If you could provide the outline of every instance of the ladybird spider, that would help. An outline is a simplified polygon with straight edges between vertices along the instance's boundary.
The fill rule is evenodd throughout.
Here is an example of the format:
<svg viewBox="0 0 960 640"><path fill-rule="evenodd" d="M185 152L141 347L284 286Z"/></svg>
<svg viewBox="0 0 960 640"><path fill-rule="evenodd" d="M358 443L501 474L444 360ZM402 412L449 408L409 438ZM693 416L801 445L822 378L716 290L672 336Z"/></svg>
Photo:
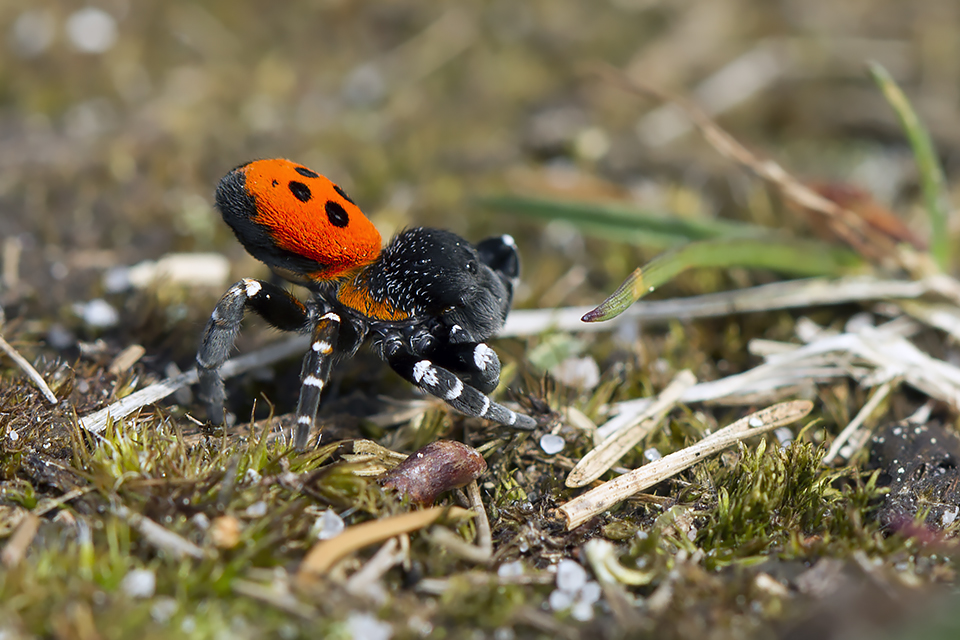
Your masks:
<svg viewBox="0 0 960 640"><path fill-rule="evenodd" d="M519 258L513 238L506 235L481 241L475 246L449 231L422 227L403 230L383 249L378 231L339 186L309 169L286 159L252 161L233 170L219 182L215 198L217 208L247 251L285 279L308 288L313 295L305 304L276 284L245 277L230 288L215 307L203 333L197 359L201 399L207 403L210 420L223 423L225 393L219 370L231 351L245 313L249 309L280 330L311 333L311 347L304 357L293 444L304 450L334 361L354 354L364 340L371 337L378 353L400 376L464 414L519 428L534 428L535 421L487 398L499 381L500 363L494 351L483 342L503 327L519 272Z"/></svg>

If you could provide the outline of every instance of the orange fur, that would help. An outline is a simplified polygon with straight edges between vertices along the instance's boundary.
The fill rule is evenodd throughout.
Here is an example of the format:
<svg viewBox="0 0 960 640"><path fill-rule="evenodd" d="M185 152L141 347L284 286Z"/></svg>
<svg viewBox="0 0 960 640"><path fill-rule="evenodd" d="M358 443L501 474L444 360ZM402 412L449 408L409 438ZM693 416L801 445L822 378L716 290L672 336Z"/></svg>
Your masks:
<svg viewBox="0 0 960 640"><path fill-rule="evenodd" d="M288 160L282 159L257 160L239 169L244 174L246 191L255 199L257 212L253 221L265 227L276 246L324 265L325 270L307 276L320 281L340 278L353 269L376 259L381 249L381 236L374 226L356 206L330 180Z"/></svg>
<svg viewBox="0 0 960 640"><path fill-rule="evenodd" d="M353 309L365 316L373 319L391 322L403 321L411 317L409 313L398 309L383 301L375 300L370 294L362 279L363 273L343 283L337 291L337 300L346 307Z"/></svg>

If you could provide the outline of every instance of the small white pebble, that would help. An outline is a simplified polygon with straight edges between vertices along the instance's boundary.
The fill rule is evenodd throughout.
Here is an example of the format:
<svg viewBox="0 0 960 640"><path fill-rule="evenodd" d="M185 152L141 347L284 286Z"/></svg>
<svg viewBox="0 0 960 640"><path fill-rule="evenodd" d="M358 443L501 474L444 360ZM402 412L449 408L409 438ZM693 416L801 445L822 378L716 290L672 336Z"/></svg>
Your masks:
<svg viewBox="0 0 960 640"><path fill-rule="evenodd" d="M543 451L549 455L553 455L562 451L566 443L564 439L560 436L552 434L544 434L540 440L540 446Z"/></svg>
<svg viewBox="0 0 960 640"><path fill-rule="evenodd" d="M116 20L108 12L92 7L86 7L72 13L67 20L66 29L69 40L78 51L91 54L102 53L110 49L115 43L117 36L117 27Z"/></svg>
<svg viewBox="0 0 960 640"><path fill-rule="evenodd" d="M592 605L598 601L602 594L602 589L598 582L594 581L589 581L582 588L578 596L578 601L587 603Z"/></svg>
<svg viewBox="0 0 960 640"><path fill-rule="evenodd" d="M380 620L369 613L351 612L346 622L346 626L351 638L355 640L390 640L393 634L392 626L388 622Z"/></svg>
<svg viewBox="0 0 960 640"><path fill-rule="evenodd" d="M178 609L178 603L175 598L167 596L162 596L155 599L150 609L151 618L158 623L163 624L171 619Z"/></svg>
<svg viewBox="0 0 960 640"><path fill-rule="evenodd" d="M650 447L645 450L643 454L645 458L649 461L655 461L661 459L662 455L656 447Z"/></svg>
<svg viewBox="0 0 960 640"><path fill-rule="evenodd" d="M763 426L763 422L758 416L754 416L749 419L748 423L751 428L757 428Z"/></svg>
<svg viewBox="0 0 960 640"><path fill-rule="evenodd" d="M557 589L550 594L548 601L550 608L554 611L564 611L570 608L573 604L573 595L563 590Z"/></svg>
<svg viewBox="0 0 960 640"><path fill-rule="evenodd" d="M786 447L793 443L794 439L793 431L788 427L780 427L773 432L781 447Z"/></svg>
<svg viewBox="0 0 960 640"><path fill-rule="evenodd" d="M510 578L520 576L524 574L524 566L520 560L501 564L497 571L499 578Z"/></svg>
<svg viewBox="0 0 960 640"><path fill-rule="evenodd" d="M569 559L562 559L557 566L557 573L556 584L558 589L573 594L577 593L587 581L588 578L586 570L577 562Z"/></svg>
<svg viewBox="0 0 960 640"><path fill-rule="evenodd" d="M942 524L944 527L948 526L954 522L957 518L958 514L960 514L960 507L955 507L953 511L944 511L942 515Z"/></svg>
<svg viewBox="0 0 960 640"><path fill-rule="evenodd" d="M328 509L320 516L316 520L313 528L316 533L316 537L321 540L331 539L342 533L345 528L345 524L342 518L336 512Z"/></svg>
<svg viewBox="0 0 960 640"><path fill-rule="evenodd" d="M9 439L13 442L14 442L18 441L20 436L19 436L18 432L14 430L10 430L7 435Z"/></svg>
<svg viewBox="0 0 960 640"><path fill-rule="evenodd" d="M599 384L600 378L599 364L590 356L581 358L568 358L550 370L553 377L566 386L586 390L591 390Z"/></svg>
<svg viewBox="0 0 960 640"><path fill-rule="evenodd" d="M17 17L13 24L10 35L12 48L17 55L26 58L37 56L47 50L54 40L56 33L56 25L53 15L50 11L38 10L30 10L22 13Z"/></svg>
<svg viewBox="0 0 960 640"><path fill-rule="evenodd" d="M571 610L571 617L580 622L584 622L592 620L594 616L593 604L581 601L576 601Z"/></svg>
<svg viewBox="0 0 960 640"><path fill-rule="evenodd" d="M202 531L209 529L211 523L209 517L203 513L199 512L193 516L190 520L196 527Z"/></svg>
<svg viewBox="0 0 960 640"><path fill-rule="evenodd" d="M147 569L134 569L127 573L121 582L119 589L131 598L150 598L155 594L156 578L154 571Z"/></svg>
<svg viewBox="0 0 960 640"><path fill-rule="evenodd" d="M245 511L246 517L253 518L260 518L266 515L268 508L266 501L258 501L248 507Z"/></svg>
<svg viewBox="0 0 960 640"><path fill-rule="evenodd" d="M119 314L115 308L103 299L97 299L84 303L78 303L74 305L74 311L87 325L97 328L107 328L115 326L119 323Z"/></svg>
<svg viewBox="0 0 960 640"><path fill-rule="evenodd" d="M494 640L515 640L516 634L514 630L510 627L498 627L494 632L493 636Z"/></svg>

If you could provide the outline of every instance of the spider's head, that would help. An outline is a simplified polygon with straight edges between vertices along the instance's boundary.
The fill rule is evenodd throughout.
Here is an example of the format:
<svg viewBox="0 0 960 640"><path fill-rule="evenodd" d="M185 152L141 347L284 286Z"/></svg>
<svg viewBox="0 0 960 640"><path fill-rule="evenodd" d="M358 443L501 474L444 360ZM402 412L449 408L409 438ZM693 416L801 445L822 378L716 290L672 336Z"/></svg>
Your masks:
<svg viewBox="0 0 960 640"><path fill-rule="evenodd" d="M282 159L269 159L251 162L236 168L222 179L216 191L216 206L248 252L287 279L309 285L334 280L376 259L381 249L381 239L377 230L341 188L326 178L301 165Z"/></svg>
<svg viewBox="0 0 960 640"><path fill-rule="evenodd" d="M476 247L452 232L428 228L413 228L402 232L388 245L377 262L376 274L372 274L368 283L372 290L381 290L398 306L438 316L449 326L458 325L463 330L455 334L458 340L480 342L492 336L502 327L512 302L513 284L518 274L519 264L515 246L508 242L507 237L493 238L482 242Z"/></svg>

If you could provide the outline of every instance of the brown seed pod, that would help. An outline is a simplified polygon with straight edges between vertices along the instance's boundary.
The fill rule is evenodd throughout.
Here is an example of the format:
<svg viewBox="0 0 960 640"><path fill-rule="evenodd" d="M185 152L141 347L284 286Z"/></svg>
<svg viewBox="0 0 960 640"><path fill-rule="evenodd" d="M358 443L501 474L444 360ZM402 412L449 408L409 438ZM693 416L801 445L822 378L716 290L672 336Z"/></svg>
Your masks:
<svg viewBox="0 0 960 640"><path fill-rule="evenodd" d="M408 497L413 503L423 505L432 504L440 494L454 488L459 488L478 478L487 468L484 458L476 449L457 441L441 440L427 445L411 455L379 480L382 485Z"/></svg>

